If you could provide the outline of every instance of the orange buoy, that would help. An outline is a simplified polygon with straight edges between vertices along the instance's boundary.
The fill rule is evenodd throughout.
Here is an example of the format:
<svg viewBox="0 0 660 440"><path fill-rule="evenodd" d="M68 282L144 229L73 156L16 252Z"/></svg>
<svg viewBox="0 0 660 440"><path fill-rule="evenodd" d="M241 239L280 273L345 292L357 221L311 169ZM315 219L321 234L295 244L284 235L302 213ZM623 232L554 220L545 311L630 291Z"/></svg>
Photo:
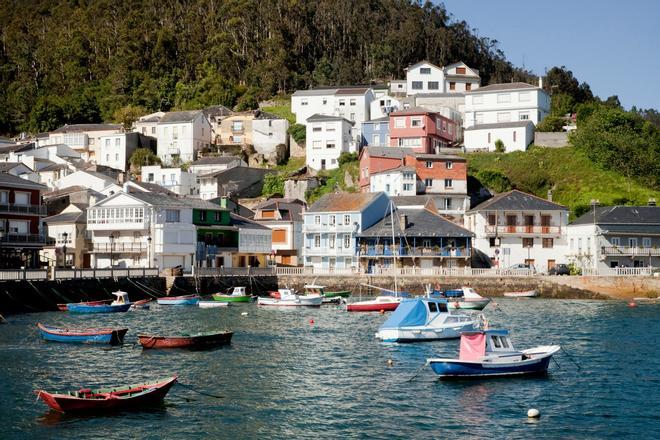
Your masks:
<svg viewBox="0 0 660 440"><path fill-rule="evenodd" d="M310 319L309 321L310 325L313 325L315 323L314 319Z"/></svg>
<svg viewBox="0 0 660 440"><path fill-rule="evenodd" d="M384 314L385 310L384 312L384 309L382 309L378 312L381 314Z"/></svg>

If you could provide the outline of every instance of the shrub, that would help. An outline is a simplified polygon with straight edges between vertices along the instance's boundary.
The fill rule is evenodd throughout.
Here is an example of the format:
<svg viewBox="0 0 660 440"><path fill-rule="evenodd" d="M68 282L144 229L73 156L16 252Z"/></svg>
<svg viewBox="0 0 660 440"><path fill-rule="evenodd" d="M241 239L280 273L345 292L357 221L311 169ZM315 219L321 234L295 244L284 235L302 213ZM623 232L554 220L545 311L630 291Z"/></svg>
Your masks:
<svg viewBox="0 0 660 440"><path fill-rule="evenodd" d="M264 182L262 190L262 195L267 197L276 194L284 194L284 179L283 175L274 173L272 174L267 174L264 179Z"/></svg>
<svg viewBox="0 0 660 440"><path fill-rule="evenodd" d="M287 133L292 136L296 143L300 144L305 142L306 138L306 129L305 125L299 124L293 124L288 128Z"/></svg>
<svg viewBox="0 0 660 440"><path fill-rule="evenodd" d="M505 146L502 140L501 139L497 139L495 142L495 151L499 153L504 153L505 151Z"/></svg>
<svg viewBox="0 0 660 440"><path fill-rule="evenodd" d="M569 270L570 275L582 275L582 269L578 267L575 263L570 263L567 265Z"/></svg>
<svg viewBox="0 0 660 440"><path fill-rule="evenodd" d="M506 175L501 172L497 170L488 169L484 169L477 172L476 177L480 181L482 185L496 192L504 192L510 190L512 187L511 183L509 179Z"/></svg>
<svg viewBox="0 0 660 440"><path fill-rule="evenodd" d="M564 119L560 116L548 116L544 119L537 125L536 130L540 132L561 132L565 123Z"/></svg>
<svg viewBox="0 0 660 440"><path fill-rule="evenodd" d="M359 154L355 153L342 152L338 160L339 166L341 166L347 163L353 162L358 160L358 155Z"/></svg>

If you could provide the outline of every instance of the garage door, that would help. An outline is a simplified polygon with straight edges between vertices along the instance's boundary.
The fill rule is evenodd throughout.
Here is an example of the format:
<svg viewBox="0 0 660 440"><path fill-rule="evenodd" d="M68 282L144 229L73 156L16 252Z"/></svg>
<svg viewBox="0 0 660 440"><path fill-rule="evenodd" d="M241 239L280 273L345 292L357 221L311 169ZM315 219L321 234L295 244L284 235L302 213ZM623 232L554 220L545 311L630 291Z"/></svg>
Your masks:
<svg viewBox="0 0 660 440"><path fill-rule="evenodd" d="M166 255L164 256L163 257L163 267L166 268L170 268L178 266L184 266L184 256L170 256Z"/></svg>

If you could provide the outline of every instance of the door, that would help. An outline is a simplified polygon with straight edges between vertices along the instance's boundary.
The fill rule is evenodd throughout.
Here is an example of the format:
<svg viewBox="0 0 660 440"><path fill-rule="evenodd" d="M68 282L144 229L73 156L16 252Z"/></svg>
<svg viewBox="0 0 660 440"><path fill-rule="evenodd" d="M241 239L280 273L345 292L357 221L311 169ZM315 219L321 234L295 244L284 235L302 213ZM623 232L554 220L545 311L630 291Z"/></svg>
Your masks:
<svg viewBox="0 0 660 440"><path fill-rule="evenodd" d="M292 265L292 261L293 257L289 255L283 255L281 258L281 263L284 265Z"/></svg>
<svg viewBox="0 0 660 440"><path fill-rule="evenodd" d="M533 233L534 217L533 215L527 215L524 217L525 231L527 233Z"/></svg>
<svg viewBox="0 0 660 440"><path fill-rule="evenodd" d="M546 234L550 232L550 222L551 216L547 215L542 215L541 217L541 221L542 233Z"/></svg>
<svg viewBox="0 0 660 440"><path fill-rule="evenodd" d="M336 267L336 258L332 257L330 257L329 260L329 266L332 270L333 269Z"/></svg>
<svg viewBox="0 0 660 440"><path fill-rule="evenodd" d="M547 270L548 272L555 267L555 261L554 259L552 260L547 260Z"/></svg>
<svg viewBox="0 0 660 440"><path fill-rule="evenodd" d="M507 232L511 233L515 233L516 219L516 215L506 215Z"/></svg>
<svg viewBox="0 0 660 440"><path fill-rule="evenodd" d="M326 169L326 161L327 160L323 159L321 161L321 169L324 170Z"/></svg>
<svg viewBox="0 0 660 440"><path fill-rule="evenodd" d="M378 134L374 134L373 137L373 145L376 146L380 146L380 135Z"/></svg>

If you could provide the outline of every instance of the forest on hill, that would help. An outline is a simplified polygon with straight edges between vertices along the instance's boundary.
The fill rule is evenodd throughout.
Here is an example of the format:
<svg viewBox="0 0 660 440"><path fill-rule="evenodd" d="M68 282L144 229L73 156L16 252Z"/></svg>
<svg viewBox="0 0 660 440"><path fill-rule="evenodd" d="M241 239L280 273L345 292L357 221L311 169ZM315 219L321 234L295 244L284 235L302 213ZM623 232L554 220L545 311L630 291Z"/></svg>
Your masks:
<svg viewBox="0 0 660 440"><path fill-rule="evenodd" d="M424 58L441 65L461 60L480 70L482 83L536 80L528 72L514 67L499 49L495 40L479 36L466 22L454 20L442 4L404 0L185 0L162 2L139 0L120 2L109 0L7 0L0 9L0 133L49 131L65 123L94 122L116 120L118 110L130 106L146 111L199 108L217 104L244 109L254 108L259 100L311 86L363 83L402 77L407 66Z"/></svg>

